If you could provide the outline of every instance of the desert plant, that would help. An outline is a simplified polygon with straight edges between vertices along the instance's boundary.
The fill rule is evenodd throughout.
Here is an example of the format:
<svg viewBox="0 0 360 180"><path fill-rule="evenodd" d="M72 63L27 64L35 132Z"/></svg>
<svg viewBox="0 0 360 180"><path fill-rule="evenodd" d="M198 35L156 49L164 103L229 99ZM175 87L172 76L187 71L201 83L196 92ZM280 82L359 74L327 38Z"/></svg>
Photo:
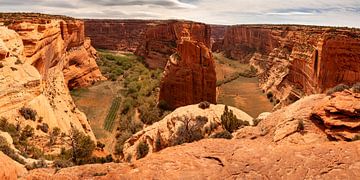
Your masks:
<svg viewBox="0 0 360 180"><path fill-rule="evenodd" d="M224 111L222 115L221 116L221 123L224 129L225 129L231 133L243 126L248 126L249 124L249 122L245 121L243 121L239 119L234 115L232 110L229 111L227 104L224 109Z"/></svg>
<svg viewBox="0 0 360 180"><path fill-rule="evenodd" d="M42 123L41 125L37 125L36 129L39 130L39 129L45 133L48 133L49 129L49 127L47 123Z"/></svg>
<svg viewBox="0 0 360 180"><path fill-rule="evenodd" d="M331 95L336 92L340 92L350 88L350 87L344 84L340 84L328 90L326 94L329 95Z"/></svg>
<svg viewBox="0 0 360 180"><path fill-rule="evenodd" d="M210 107L210 103L206 101L202 101L204 102L200 102L198 106L198 107L202 109L206 109Z"/></svg>
<svg viewBox="0 0 360 180"><path fill-rule="evenodd" d="M220 132L219 132L209 137L212 138L218 138L231 139L233 136L232 135L229 131L225 130Z"/></svg>
<svg viewBox="0 0 360 180"><path fill-rule="evenodd" d="M121 100L121 98L120 97L116 97L115 99L114 97L112 104L108 113L104 122L104 129L108 131L111 131L113 128L114 122L116 118L117 114L118 111L120 106Z"/></svg>
<svg viewBox="0 0 360 180"><path fill-rule="evenodd" d="M140 142L137 147L137 159L140 159L144 157L148 154L149 150L149 147L147 143L145 142Z"/></svg>
<svg viewBox="0 0 360 180"><path fill-rule="evenodd" d="M95 149L95 145L94 141L92 141L90 137L81 132L75 128L73 127L71 131L71 135L70 137L71 141L72 153L72 157L73 161L77 164L81 164L81 162L86 160L90 158L94 149Z"/></svg>
<svg viewBox="0 0 360 180"><path fill-rule="evenodd" d="M24 167L28 170L32 170L38 168L46 168L47 166L47 164L44 159L41 159L41 160L34 162L32 164L28 164Z"/></svg>
<svg viewBox="0 0 360 180"><path fill-rule="evenodd" d="M171 146L180 145L184 143L189 143L203 139L204 137L202 130L204 126L208 121L208 119L206 118L197 118L196 117L195 122L192 123L192 118L185 116L181 117L175 117L177 121L181 121L182 123L178 128L176 131L176 135L174 137L171 141Z"/></svg>
<svg viewBox="0 0 360 180"><path fill-rule="evenodd" d="M357 83L352 86L352 91L356 93L360 93L360 82Z"/></svg>
<svg viewBox="0 0 360 180"><path fill-rule="evenodd" d="M20 113L26 120L30 119L34 121L36 120L36 118L37 112L34 110L30 108L23 107L20 109Z"/></svg>
<svg viewBox="0 0 360 180"><path fill-rule="evenodd" d="M105 144L99 141L98 140L96 147L97 145L97 148L101 149L103 152L105 145Z"/></svg>

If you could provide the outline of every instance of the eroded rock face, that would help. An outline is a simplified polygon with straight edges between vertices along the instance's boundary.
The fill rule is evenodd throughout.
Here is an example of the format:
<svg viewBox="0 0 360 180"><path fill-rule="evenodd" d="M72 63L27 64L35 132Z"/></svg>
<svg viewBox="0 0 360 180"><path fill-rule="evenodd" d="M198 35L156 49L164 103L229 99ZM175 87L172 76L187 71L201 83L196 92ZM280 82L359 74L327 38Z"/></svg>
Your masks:
<svg viewBox="0 0 360 180"><path fill-rule="evenodd" d="M274 101L279 100L281 106L286 105L305 95L324 92L328 89L338 84L343 83L350 85L360 81L359 67L360 61L360 39L358 30L348 29L340 29L320 27L300 26L232 26L227 28L222 45L222 49L228 57L234 58L246 63L250 62L257 69L261 88L267 92L271 92L274 97Z"/></svg>
<svg viewBox="0 0 360 180"><path fill-rule="evenodd" d="M84 22L77 20L43 19L34 19L33 21L25 20L24 21L18 20L8 26L8 28L16 31L20 36L24 44L24 54L26 58L26 62L36 67L44 79L47 79L49 70L54 68L64 72L66 80L68 83L70 88L77 87L82 87L90 85L94 82L104 79L95 62L96 53L90 44L90 40L85 38L84 33Z"/></svg>
<svg viewBox="0 0 360 180"><path fill-rule="evenodd" d="M86 36L90 37L92 41L91 40L92 45L96 48L113 50L122 51L126 51L135 52L138 47L146 38L146 32L148 28L157 24L157 21L143 20L93 20L87 19L89 20L84 20L85 26L85 30Z"/></svg>
<svg viewBox="0 0 360 180"><path fill-rule="evenodd" d="M329 96L321 101L319 101L313 109L312 115L311 117L313 121L324 127L324 132L331 138L338 140L346 140L350 141L357 138L359 132L360 122L360 94L356 93L346 90L346 91L335 93L331 96Z"/></svg>
<svg viewBox="0 0 360 180"><path fill-rule="evenodd" d="M212 52L218 52L222 51L223 47L222 48L223 44L224 37L226 30L227 26L221 25L211 25L211 46Z"/></svg>
<svg viewBox="0 0 360 180"><path fill-rule="evenodd" d="M24 175L28 172L27 171L24 166L16 162L4 154L0 150L0 179L5 180L15 180Z"/></svg>
<svg viewBox="0 0 360 180"><path fill-rule="evenodd" d="M169 59L171 55L177 51L177 45L185 40L192 41L202 42L205 46L210 47L210 38L211 30L209 26L204 24L186 21L162 21L162 22L151 27L147 29L146 36L146 40L137 48L136 54L145 58L146 63L148 64L150 68L164 68Z"/></svg>
<svg viewBox="0 0 360 180"><path fill-rule="evenodd" d="M15 21L7 27L1 26L0 31L1 53L0 84L1 93L0 98L0 117L5 117L9 123L18 124L23 127L29 125L34 128L36 137L32 143L45 145L49 140L49 134L43 132L35 127L45 122L49 127L49 131L56 127L60 128L61 132L69 134L72 126L90 136L95 140L95 137L84 113L78 110L71 97L69 92L68 85L72 87L86 86L102 77L95 62L95 53L90 45L89 41L85 39L82 26L80 21L69 21L67 24L64 20L48 19L35 19L31 21L19 19ZM36 121L26 120L18 111L23 107L30 108L37 112ZM80 62L75 65L68 63L75 60Z"/></svg>
<svg viewBox="0 0 360 180"><path fill-rule="evenodd" d="M203 101L207 101L211 103L216 103L216 79L215 64L211 52L205 44L193 41L188 41L186 40L179 44L178 43L177 53L172 55L165 69L163 78L161 81L160 88L159 101L165 103L169 108L174 109L186 105L198 103Z"/></svg>
<svg viewBox="0 0 360 180"><path fill-rule="evenodd" d="M162 120L150 126L135 134L130 138L127 141L124 145L123 154L124 152L124 159L137 159L138 144L142 142L148 144L150 154L161 150L162 149L184 143L188 140L195 141L208 137L224 130L221 124L221 115L223 114L225 106L223 105L217 105L211 104L209 108L205 109L198 108L198 104L178 108L175 111L168 115ZM252 124L252 118L244 112L233 107L229 107L237 118Z"/></svg>

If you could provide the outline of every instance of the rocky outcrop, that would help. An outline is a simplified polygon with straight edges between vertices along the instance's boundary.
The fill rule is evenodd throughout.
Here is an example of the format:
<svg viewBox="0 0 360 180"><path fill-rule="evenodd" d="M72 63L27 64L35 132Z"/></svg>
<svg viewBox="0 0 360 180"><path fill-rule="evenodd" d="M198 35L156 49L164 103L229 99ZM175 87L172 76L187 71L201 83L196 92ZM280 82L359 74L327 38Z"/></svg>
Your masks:
<svg viewBox="0 0 360 180"><path fill-rule="evenodd" d="M302 26L292 26L242 25L228 27L225 33L222 49L228 57L238 59L242 62L250 64L257 68L261 88L275 98L274 101L280 102L280 106L288 104L296 100L305 95L324 92L328 89L340 83L344 83L350 85L360 81L359 67L360 59L360 34L359 30L354 29Z"/></svg>
<svg viewBox="0 0 360 180"><path fill-rule="evenodd" d="M225 106L223 105L215 105L211 104L208 109L202 109L198 107L198 104L178 108L175 111L168 115L162 120L140 131L127 140L124 146L123 152L125 159L130 159L127 157L137 159L138 147L139 143L146 143L149 147L149 153L156 152L168 147L177 145L186 142L196 141L210 136L223 131L224 130L221 124L221 115L223 114ZM229 107L237 118L252 124L252 117L242 111L232 107Z"/></svg>
<svg viewBox="0 0 360 180"><path fill-rule="evenodd" d="M84 22L77 20L44 19L36 19L32 20L18 20L11 23L8 28L15 30L20 36L24 44L24 54L26 58L26 62L36 67L45 80L48 76L49 70L54 68L64 72L65 76L70 88L77 87L81 87L90 85L94 82L104 79L95 62L96 53L90 44L90 40L85 38L84 33Z"/></svg>
<svg viewBox="0 0 360 180"><path fill-rule="evenodd" d="M216 103L216 79L215 64L211 52L205 44L197 42L184 40L182 43L178 44L177 52L170 57L170 60L165 68L164 74L160 86L159 102L165 103L169 108L174 109L186 105L207 101L211 103Z"/></svg>
<svg viewBox="0 0 360 180"><path fill-rule="evenodd" d="M15 180L24 175L28 172L27 171L24 166L16 162L4 154L0 150L0 179L5 180Z"/></svg>
<svg viewBox="0 0 360 180"><path fill-rule="evenodd" d="M92 45L96 48L103 49L115 50L120 51L126 51L135 52L140 45L146 38L146 32L149 27L156 25L159 21L147 20L102 20L84 19L85 27L85 32L86 36L90 37Z"/></svg>
<svg viewBox="0 0 360 180"><path fill-rule="evenodd" d="M345 91L336 93L323 99L322 101L318 101L313 109L311 117L318 125L323 127L322 131L323 130L327 135L330 138L338 140L345 140L350 141L355 139L360 138L359 130L360 128L360 93L355 93L347 90Z"/></svg>
<svg viewBox="0 0 360 180"><path fill-rule="evenodd" d="M150 68L164 68L166 64L170 58L170 56L176 52L178 44L185 40L192 41L202 42L206 47L210 48L210 38L211 30L209 26L204 24L186 21L162 21L161 23L157 24L152 27L148 28L145 41L137 48L136 54L145 58L145 62L149 65Z"/></svg>
<svg viewBox="0 0 360 180"><path fill-rule="evenodd" d="M33 144L42 144L45 146L49 139L49 134L43 132L36 127L42 123L49 125L49 131L56 127L60 128L61 132L69 134L72 126L89 135L95 140L95 137L84 113L78 110L71 97L69 91L68 86L73 87L86 86L102 78L101 74L95 62L95 53L89 42L84 36L83 26L81 22L71 20L67 21L55 19L36 19L31 20L18 18L10 23L8 27L0 26L0 52L2 59L0 59L1 66L0 87L1 91L0 96L0 117L6 118L9 123L16 124L23 126L29 125L35 129L35 136ZM23 107L29 108L36 112L35 121L27 120L18 111Z"/></svg>
<svg viewBox="0 0 360 180"><path fill-rule="evenodd" d="M256 119L262 119L257 126L247 126L233 133L234 138L230 140L209 138L194 142L167 148L155 153L150 154L144 158L127 164L122 164L88 165L63 169L57 172L48 170L31 171L26 178L30 179L45 178L60 179L66 177L71 179L82 178L117 179L149 179L153 178L164 179L205 179L250 179L255 178L264 179L268 178L275 179L356 179L359 175L360 166L358 152L360 145L359 141L352 142L336 141L328 136L328 132L323 130L337 132L338 127L330 128L325 123L321 124L312 118L313 114L329 109L330 113L327 117L336 119L347 125L359 121L358 113L359 93L346 91L327 96L322 94L311 95L303 98L287 107L269 114L264 114ZM134 135L133 138L137 135L148 142L163 129L163 135L171 134L174 130L166 130L171 121L165 124L165 119L170 120L171 114L163 120L145 129L149 131ZM212 111L213 105L211 105L209 110L203 110L190 105L184 112L179 110L187 107L180 108L172 113L186 114L193 113L200 116L209 116L220 117ZM331 114L335 107L338 113ZM218 122L216 118L214 122Z"/></svg>

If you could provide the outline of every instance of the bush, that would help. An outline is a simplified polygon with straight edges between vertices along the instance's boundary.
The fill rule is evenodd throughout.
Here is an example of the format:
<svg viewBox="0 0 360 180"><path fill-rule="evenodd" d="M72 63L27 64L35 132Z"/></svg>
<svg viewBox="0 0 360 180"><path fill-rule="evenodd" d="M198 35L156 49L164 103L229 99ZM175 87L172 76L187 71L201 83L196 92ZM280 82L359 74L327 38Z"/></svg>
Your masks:
<svg viewBox="0 0 360 180"><path fill-rule="evenodd" d="M356 93L360 93L360 82L355 84L352 86L352 91Z"/></svg>
<svg viewBox="0 0 360 180"><path fill-rule="evenodd" d="M45 133L48 133L49 129L49 127L47 123L42 123L41 125L37 125L37 129L36 127L37 131L39 129Z"/></svg>
<svg viewBox="0 0 360 180"><path fill-rule="evenodd" d="M171 140L171 146L180 145L184 143L189 143L203 139L204 137L202 130L204 126L208 121L207 117L203 118L201 116L197 116L200 118L195 118L196 122L194 123L189 123L193 120L192 119L186 116L181 117L174 117L178 119L175 121L180 121L184 123L176 130L176 134L175 138Z"/></svg>
<svg viewBox="0 0 360 180"><path fill-rule="evenodd" d="M202 109L206 109L210 107L210 103L206 101L202 101L204 102L200 102L198 106L198 107Z"/></svg>
<svg viewBox="0 0 360 180"><path fill-rule="evenodd" d="M158 106L160 109L165 110L171 110L170 105L164 100L160 100Z"/></svg>
<svg viewBox="0 0 360 180"><path fill-rule="evenodd" d="M28 170L30 170L38 168L46 168L47 166L46 162L44 162L46 161L42 159L42 160L35 162L33 162L32 164L28 164L24 167Z"/></svg>
<svg viewBox="0 0 360 180"><path fill-rule="evenodd" d="M94 141L92 141L90 137L81 132L74 128L73 128L71 133L72 151L72 157L75 163L77 164L81 163L80 164L88 159L92 156L92 153L95 148L95 144Z"/></svg>
<svg viewBox="0 0 360 180"><path fill-rule="evenodd" d="M224 131L217 133L209 137L212 138L221 138L228 139L232 139L233 136L232 135L229 131L225 130Z"/></svg>
<svg viewBox="0 0 360 180"><path fill-rule="evenodd" d="M123 144L127 141L125 140L129 139L132 135L133 134L128 131L126 131L122 132L122 133L118 135L117 140L115 147L115 154L118 155L122 154L123 150Z"/></svg>
<svg viewBox="0 0 360 180"><path fill-rule="evenodd" d="M328 90L326 94L329 95L331 95L336 92L341 92L345 90L350 88L349 86L342 84L340 84Z"/></svg>
<svg viewBox="0 0 360 180"><path fill-rule="evenodd" d="M144 105L146 106L141 106L139 109L141 114L140 115L141 121L145 124L150 125L154 123L159 121L160 119L160 111L156 107L152 107L148 106Z"/></svg>
<svg viewBox="0 0 360 180"><path fill-rule="evenodd" d="M34 110L30 108L23 107L20 109L20 113L26 120L30 119L34 121L36 120L36 118L37 112Z"/></svg>
<svg viewBox="0 0 360 180"><path fill-rule="evenodd" d="M34 134L34 128L30 127L32 126L26 125L25 127L21 132L20 136L20 140L26 141L27 139L28 138L33 136Z"/></svg>
<svg viewBox="0 0 360 180"><path fill-rule="evenodd" d="M60 159L58 159L54 161L54 167L58 169L65 168L69 167L74 166L73 162L72 162L68 160Z"/></svg>
<svg viewBox="0 0 360 180"><path fill-rule="evenodd" d="M149 148L148 144L144 142L140 142L137 147L137 159L140 159L144 157L148 154L149 150Z"/></svg>
<svg viewBox="0 0 360 180"><path fill-rule="evenodd" d="M221 123L224 129L225 129L231 133L243 126L248 126L249 124L249 122L240 120L241 119L236 119L238 118L234 115L232 110L230 110L229 112L228 107L226 104L224 111L224 112L221 116Z"/></svg>
<svg viewBox="0 0 360 180"><path fill-rule="evenodd" d="M273 94L270 90L267 94L267 98L270 99L273 97Z"/></svg>
<svg viewBox="0 0 360 180"><path fill-rule="evenodd" d="M100 142L97 142L97 148L101 149L103 151L105 146L106 145Z"/></svg>

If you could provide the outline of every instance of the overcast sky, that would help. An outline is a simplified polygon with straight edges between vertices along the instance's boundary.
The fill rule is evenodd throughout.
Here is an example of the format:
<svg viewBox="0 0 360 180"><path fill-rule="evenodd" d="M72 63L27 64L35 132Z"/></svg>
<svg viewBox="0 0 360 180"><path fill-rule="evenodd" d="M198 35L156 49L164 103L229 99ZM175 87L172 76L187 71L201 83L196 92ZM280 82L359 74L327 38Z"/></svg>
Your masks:
<svg viewBox="0 0 360 180"><path fill-rule="evenodd" d="M100 18L123 19L184 19L216 24L255 24L259 23L294 24L302 24L325 25L339 26L360 27L360 0L0 0L0 12L36 12L66 15L79 18Z"/></svg>

